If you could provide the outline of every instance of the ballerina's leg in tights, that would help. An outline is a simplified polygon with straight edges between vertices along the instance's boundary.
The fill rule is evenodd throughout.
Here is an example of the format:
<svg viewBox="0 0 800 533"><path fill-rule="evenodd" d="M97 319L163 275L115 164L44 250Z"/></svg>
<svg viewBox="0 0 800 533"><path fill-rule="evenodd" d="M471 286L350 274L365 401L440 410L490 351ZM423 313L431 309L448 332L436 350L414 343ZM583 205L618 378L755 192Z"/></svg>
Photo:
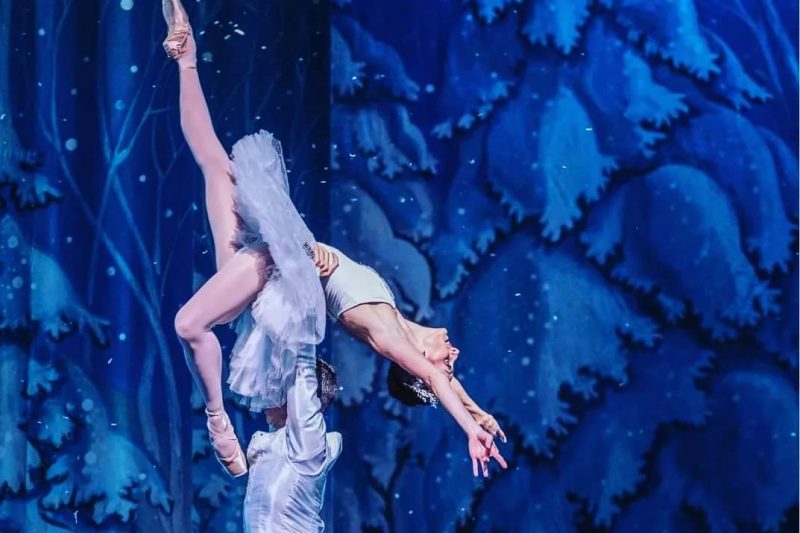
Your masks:
<svg viewBox="0 0 800 533"><path fill-rule="evenodd" d="M214 326L230 322L252 303L264 284L259 263L261 259L250 253L236 254L232 244L237 225L234 210L234 187L230 174L229 159L214 131L196 68L196 48L186 14L178 0L163 0L165 17L169 26L169 34L164 43L165 50L179 64L181 126L189 147L204 176L207 213L214 243L217 271L192 297L179 311L175 320L175 328L184 348L187 364L203 397L208 417L208 428L215 454L220 462L230 475L238 476L247 473L246 461L223 405L221 376L222 358L220 343L212 330Z"/></svg>

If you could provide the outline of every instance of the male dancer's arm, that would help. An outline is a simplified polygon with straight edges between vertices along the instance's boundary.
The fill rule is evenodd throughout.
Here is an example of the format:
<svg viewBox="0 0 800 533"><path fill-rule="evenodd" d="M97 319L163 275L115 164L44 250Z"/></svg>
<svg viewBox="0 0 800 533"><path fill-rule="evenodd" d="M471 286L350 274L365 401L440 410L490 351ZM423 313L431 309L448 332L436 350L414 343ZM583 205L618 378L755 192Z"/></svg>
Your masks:
<svg viewBox="0 0 800 533"><path fill-rule="evenodd" d="M506 437L502 429L499 424L493 416L486 412L471 398L457 378L453 377L450 382L450 386L461 400L464 406L476 422L486 431L494 436L498 436L503 442L506 442Z"/></svg>
<svg viewBox="0 0 800 533"><path fill-rule="evenodd" d="M326 426L322 413L322 406L317 394L318 385L316 373L316 358L312 347L310 354L302 352L298 354L294 381L289 386L287 393L287 410L286 429L289 458L302 473L312 475L318 474L324 466L326 457Z"/></svg>

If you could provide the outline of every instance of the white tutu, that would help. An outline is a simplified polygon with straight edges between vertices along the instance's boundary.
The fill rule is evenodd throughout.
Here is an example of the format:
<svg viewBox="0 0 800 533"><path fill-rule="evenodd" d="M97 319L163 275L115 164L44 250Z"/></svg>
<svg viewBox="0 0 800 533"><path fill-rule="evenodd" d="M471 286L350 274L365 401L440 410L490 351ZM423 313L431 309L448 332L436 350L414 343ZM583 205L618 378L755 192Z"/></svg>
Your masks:
<svg viewBox="0 0 800 533"><path fill-rule="evenodd" d="M315 240L290 199L287 175L280 144L269 132L262 131L239 140L233 147L232 167L236 188L235 209L240 221L240 231L236 241L243 251L251 250L263 254L266 243L273 267L263 288L252 305L240 315L236 326L237 340L232 352L228 382L232 391L241 396L242 402L255 412L285 404L288 381L294 377L297 352L301 349L313 348L324 338L325 320L325 299L319 278L312 259Z"/></svg>

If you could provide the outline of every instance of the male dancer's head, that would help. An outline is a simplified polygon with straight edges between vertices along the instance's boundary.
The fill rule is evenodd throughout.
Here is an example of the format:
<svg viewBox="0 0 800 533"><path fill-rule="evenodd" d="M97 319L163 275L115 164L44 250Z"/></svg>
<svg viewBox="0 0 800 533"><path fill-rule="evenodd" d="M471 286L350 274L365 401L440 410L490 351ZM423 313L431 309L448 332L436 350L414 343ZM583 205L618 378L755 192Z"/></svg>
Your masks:
<svg viewBox="0 0 800 533"><path fill-rule="evenodd" d="M336 396L338 389L338 381L336 373L330 364L321 359L316 359L316 375L318 384L317 395L320 401L322 412L332 403ZM279 429L285 426L287 414L287 405L285 404L279 407L269 408L265 411L268 424L274 429Z"/></svg>

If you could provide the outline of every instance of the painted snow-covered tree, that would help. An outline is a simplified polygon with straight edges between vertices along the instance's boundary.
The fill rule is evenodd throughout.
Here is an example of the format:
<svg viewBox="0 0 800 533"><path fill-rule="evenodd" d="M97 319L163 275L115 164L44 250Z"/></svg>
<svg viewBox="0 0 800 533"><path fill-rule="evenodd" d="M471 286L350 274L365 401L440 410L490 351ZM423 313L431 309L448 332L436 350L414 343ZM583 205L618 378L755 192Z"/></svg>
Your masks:
<svg viewBox="0 0 800 533"><path fill-rule="evenodd" d="M176 225L166 230L157 222L154 236L129 197L136 158L150 152L151 139L142 134L154 132L154 119L166 110L154 105L155 93L141 91L158 77L157 40L150 26L136 30L129 2L99 12L96 5L66 1L40 6L4 1L1 16L3 45L0 72L2 103L3 180L7 193L2 222L3 244L3 321L4 365L9 386L3 387L4 423L16 460L4 463L2 529L29 531L115 529L135 522L143 528L172 529L183 523L183 461L178 388L173 371L173 354L160 317L168 268L160 269L161 252L170 248ZM114 27L155 43L127 54L109 30ZM129 395L116 385L130 368L142 368L140 386L132 385ZM151 391L154 383L162 389L170 407L159 414ZM131 331L124 319L133 312L143 316L144 332ZM81 20L97 20L98 32L77 33ZM137 360L127 353L126 340L146 356ZM94 79L85 73L95 69L111 75ZM91 46L90 34L105 46ZM22 150L21 138L36 150ZM99 171L102 179L86 179ZM154 422L163 415L169 423Z"/></svg>
<svg viewBox="0 0 800 533"><path fill-rule="evenodd" d="M384 363L334 329L333 356L345 373L339 423L347 445L335 472L336 531L791 531L797 510L797 239L797 6L773 1L657 0L483 0L389 3L336 1L331 24L333 240L345 251L373 265L389 279L406 313L447 327L462 353L456 373L478 400L492 410L514 437L504 449L513 466L484 483L472 482L461 435L441 412L404 409L386 396Z"/></svg>
<svg viewBox="0 0 800 533"><path fill-rule="evenodd" d="M3 450L8 458L0 469L0 527L3 531L120 530L145 531L240 530L244 480L228 481L210 452L202 414L173 331L173 315L200 281L210 275L210 246L201 209L200 175L183 141L178 117L176 69L160 48L165 29L159 2L59 0L55 2L2 2L0 9L0 183L3 191L0 221L0 349ZM264 10L250 2L210 1L188 5L201 50L200 68L217 127L226 145L263 125L279 132L292 173L306 185L296 185L297 203L321 220L327 208L315 192L326 156L327 130L316 101L327 102L327 8L301 4ZM231 411L244 441L255 425L231 404Z"/></svg>

